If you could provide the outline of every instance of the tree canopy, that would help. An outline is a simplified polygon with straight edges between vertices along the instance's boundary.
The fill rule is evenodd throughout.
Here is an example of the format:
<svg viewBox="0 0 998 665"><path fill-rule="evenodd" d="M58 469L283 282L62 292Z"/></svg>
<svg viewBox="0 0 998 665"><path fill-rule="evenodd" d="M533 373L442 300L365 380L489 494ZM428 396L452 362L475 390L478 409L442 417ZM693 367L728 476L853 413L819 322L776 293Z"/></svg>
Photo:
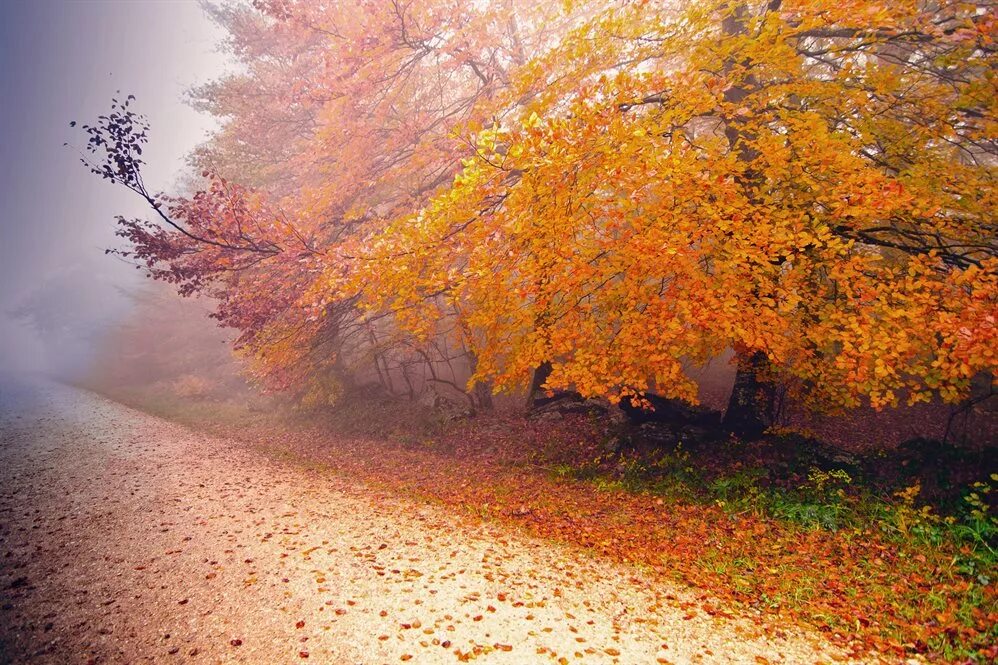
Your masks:
<svg viewBox="0 0 998 665"><path fill-rule="evenodd" d="M381 2L270 1L213 8L243 71L191 92L196 104L224 118L224 128L192 157L204 189L181 199L152 195L141 178L139 157L148 129L126 100L87 129L94 173L139 191L159 213L148 220L121 220L120 232L132 245L123 252L184 292L215 296L219 321L234 328L259 377L271 386L304 391L325 380L348 355L368 346L387 364L468 357L472 384L508 391L524 386L538 365L551 363L547 386L618 400L654 392L695 402L697 385L686 368L734 349L741 368L785 383L815 404L849 407L965 397L973 377L996 370L998 263L995 180L998 103L995 51L996 19L989 2L841 0L566 2L420 0Z"/></svg>

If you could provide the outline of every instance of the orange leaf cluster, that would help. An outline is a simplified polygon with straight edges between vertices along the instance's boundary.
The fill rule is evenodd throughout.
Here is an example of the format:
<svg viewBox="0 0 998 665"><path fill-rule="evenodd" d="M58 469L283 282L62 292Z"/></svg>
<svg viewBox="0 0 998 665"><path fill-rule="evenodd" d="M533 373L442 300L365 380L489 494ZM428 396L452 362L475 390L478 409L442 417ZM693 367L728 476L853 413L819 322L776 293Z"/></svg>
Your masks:
<svg viewBox="0 0 998 665"><path fill-rule="evenodd" d="M236 326L262 377L325 401L337 393L329 374L366 348L377 364L390 346L407 362L450 360L453 348L468 359L472 383L519 389L541 363L552 363L548 386L619 399L650 391L694 401L698 390L686 368L734 349L740 358L764 356L777 377L825 406L882 405L966 396L973 376L996 369L998 270L995 213L996 120L995 19L986 2L779 0L767 3L711 0L678 7L668 2L464 3L441 0L371 3L282 0L217 11L245 71L194 92L199 102L228 121L197 157L198 164L240 185L237 215L217 201L232 189L177 203L176 214L197 232L130 235L149 265L168 264L158 274L219 296L223 322Z"/></svg>

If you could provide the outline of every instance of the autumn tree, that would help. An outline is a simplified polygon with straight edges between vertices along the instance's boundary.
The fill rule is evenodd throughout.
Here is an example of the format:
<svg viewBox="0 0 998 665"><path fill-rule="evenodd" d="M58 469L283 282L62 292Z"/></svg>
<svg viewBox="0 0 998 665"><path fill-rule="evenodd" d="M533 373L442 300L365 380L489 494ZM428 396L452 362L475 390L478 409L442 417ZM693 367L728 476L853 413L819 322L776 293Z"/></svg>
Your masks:
<svg viewBox="0 0 998 665"><path fill-rule="evenodd" d="M761 432L767 384L782 381L816 404L847 407L964 396L974 375L995 368L996 263L994 18L985 2L708 1L685 6L662 2L458 3L435 0L376 3L317 3L304 0L262 2L254 9L218 8L245 71L194 92L201 105L228 118L224 129L195 158L209 178L203 192L182 200L153 197L120 157L120 110L94 127L96 172L135 189L152 203L159 220L122 222L132 255L157 276L219 299L218 318L237 329L263 380L297 390L341 360L352 342L368 345L380 374L388 358L432 361L442 348L466 350L475 370L471 382L511 391L527 384L536 367L551 368L545 385L618 400L652 392L693 402L697 387L685 368L735 349L739 370L726 422L742 437Z"/></svg>
<svg viewBox="0 0 998 665"><path fill-rule="evenodd" d="M522 71L507 100L532 97L520 112L482 132L453 187L413 214L399 219L374 242L381 260L370 264L386 287L368 291L374 309L394 309L403 325L424 333L440 315L430 293L445 292L477 332L480 377L495 377L500 387L520 386L539 362L553 362L549 386L572 386L584 394L624 398L651 390L693 401L697 392L683 365L736 349L740 372L729 413L751 412L728 422L743 436L760 432L757 372L791 382L814 402L850 407L868 399L874 406L928 399L933 392L955 401L978 372L993 372L996 312L994 16L983 4L810 2L699 3L676 15L653 3L635 3L607 10Z"/></svg>
<svg viewBox="0 0 998 665"><path fill-rule="evenodd" d="M510 72L552 41L574 14L513 1L483 6L429 2L369 3L258 2L255 6L213 6L212 15L231 33L230 49L243 65L240 72L191 92L196 105L227 119L222 131L193 157L207 180L203 191L188 199L160 200L154 222L127 221L121 231L135 249L126 251L158 277L179 283L182 293L206 292L219 299L218 319L243 331L237 343L252 360L261 379L276 388L299 388L341 361L347 349L363 347L380 374L425 361L427 381L445 381L434 368L466 355L465 329L452 317L449 333L432 340L417 340L380 315L366 316L352 307L360 294L346 289L329 290L326 283L349 273L352 257L344 255L344 246L357 247L388 220L415 208L452 179L467 148L467 131L455 132L456 126L480 127L489 107L478 104L509 84ZM107 138L121 132L119 109L90 129ZM119 157L102 152L112 141L102 143L93 158L113 163ZM139 193L156 206L158 199L143 187ZM478 402L488 403L487 391L478 393Z"/></svg>

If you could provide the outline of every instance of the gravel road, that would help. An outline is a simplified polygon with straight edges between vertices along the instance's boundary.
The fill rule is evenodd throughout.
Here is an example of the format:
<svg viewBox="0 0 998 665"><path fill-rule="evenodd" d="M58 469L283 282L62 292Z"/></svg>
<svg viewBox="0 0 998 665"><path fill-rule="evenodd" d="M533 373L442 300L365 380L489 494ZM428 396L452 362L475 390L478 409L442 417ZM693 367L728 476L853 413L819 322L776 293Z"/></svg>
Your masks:
<svg viewBox="0 0 998 665"><path fill-rule="evenodd" d="M5 379L0 392L0 662L187 662L454 663L469 659L489 663L612 662L627 663L830 662L843 657L811 634L762 630L748 617L721 619L690 611L699 595L690 589L666 588L639 570L607 563L582 552L535 539L408 497L396 496L294 459L262 454L250 446L207 436L128 408L82 390L54 384Z"/></svg>

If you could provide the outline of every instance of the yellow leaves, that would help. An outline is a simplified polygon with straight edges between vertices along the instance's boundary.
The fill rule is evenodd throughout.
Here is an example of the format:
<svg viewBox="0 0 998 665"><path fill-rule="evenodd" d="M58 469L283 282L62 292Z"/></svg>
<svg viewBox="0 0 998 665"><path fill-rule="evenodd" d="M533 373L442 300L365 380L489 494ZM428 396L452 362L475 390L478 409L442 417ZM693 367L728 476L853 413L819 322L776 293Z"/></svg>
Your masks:
<svg viewBox="0 0 998 665"><path fill-rule="evenodd" d="M973 373L995 368L996 264L981 255L959 269L910 242L965 247L989 246L997 205L993 167L982 168L955 148L954 117L978 140L989 135L977 109L993 102L987 82L941 84L921 69L872 57L890 35L934 25L928 9L915 3L800 1L748 17L744 34L723 35L716 21L731 5L717 0L671 9L659 3L567 3L560 9L540 3L467 3L467 23L449 23L423 5L426 21L443 22L447 57L421 59L396 87L389 40L368 43L358 26L352 63L335 81L317 81L358 96L336 95L316 112L321 125L289 175L297 189L286 201L326 242L322 274L310 275L296 304L312 313L339 299L358 298L360 311L389 320L397 333L423 341L454 334L478 356L477 377L513 389L543 360L557 360L551 385L611 396L651 388L669 395L695 400L696 386L682 367L688 358L709 358L734 345L765 352L784 375L816 387L817 399L852 405L865 397L877 406L937 389L948 399L961 395ZM511 16L522 17L523 59L496 70L487 91L467 63L512 42L504 27ZM263 345L275 364L300 359L302 337ZM262 333L267 340L284 339L298 321L283 321ZM360 228L349 241L327 240L334 224ZM812 31L834 31L835 40L805 36Z"/></svg>

